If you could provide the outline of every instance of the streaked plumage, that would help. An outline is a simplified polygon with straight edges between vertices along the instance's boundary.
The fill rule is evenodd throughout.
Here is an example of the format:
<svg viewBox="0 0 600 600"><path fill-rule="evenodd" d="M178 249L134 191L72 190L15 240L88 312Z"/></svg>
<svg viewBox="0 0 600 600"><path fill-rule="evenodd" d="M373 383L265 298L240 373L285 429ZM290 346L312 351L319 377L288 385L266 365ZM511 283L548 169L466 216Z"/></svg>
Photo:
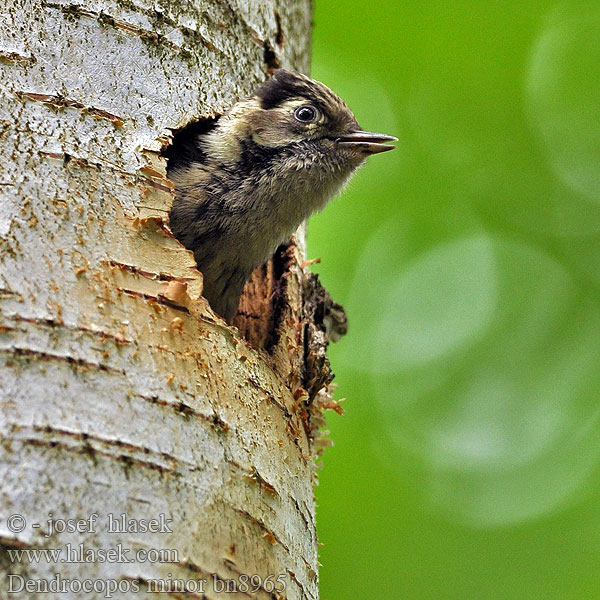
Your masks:
<svg viewBox="0 0 600 600"><path fill-rule="evenodd" d="M214 310L229 321L235 314L244 284L254 269L270 257L278 245L287 239L306 218L323 207L341 189L353 172L369 155L394 148L383 143L396 138L361 131L355 117L343 101L326 86L305 76L285 70L277 70L272 78L259 87L253 96L234 105L227 114L206 124L183 145L174 145L170 153L168 174L176 188L176 196L170 215L171 228L178 239L193 252L199 269L204 275L205 296Z"/></svg>

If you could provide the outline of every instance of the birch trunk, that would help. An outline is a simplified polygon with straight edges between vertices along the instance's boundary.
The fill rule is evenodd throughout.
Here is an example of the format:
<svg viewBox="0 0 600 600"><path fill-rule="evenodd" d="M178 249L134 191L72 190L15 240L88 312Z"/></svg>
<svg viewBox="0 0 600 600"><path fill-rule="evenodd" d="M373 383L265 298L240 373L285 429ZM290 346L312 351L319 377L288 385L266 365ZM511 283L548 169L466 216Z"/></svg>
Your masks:
<svg viewBox="0 0 600 600"><path fill-rule="evenodd" d="M314 439L329 377L325 356L326 336L321 309L329 302L316 282L304 273L299 246L291 244L254 278L246 298L246 338L215 315L201 296L202 282L191 255L170 235L167 217L173 194L161 154L173 131L201 117L215 116L255 88L276 65L308 71L310 0L127 0L4 0L0 15L0 350L1 598L135 598L152 589L155 598L318 598L316 533L314 519ZM19 555L18 550L57 550L59 554Z"/></svg>

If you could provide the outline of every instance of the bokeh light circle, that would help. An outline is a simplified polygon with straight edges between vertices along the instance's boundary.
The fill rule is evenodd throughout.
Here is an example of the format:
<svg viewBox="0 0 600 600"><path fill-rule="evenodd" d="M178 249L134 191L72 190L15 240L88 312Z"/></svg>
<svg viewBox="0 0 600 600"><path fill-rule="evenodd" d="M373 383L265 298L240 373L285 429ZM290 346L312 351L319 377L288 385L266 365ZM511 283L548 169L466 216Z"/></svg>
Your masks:
<svg viewBox="0 0 600 600"><path fill-rule="evenodd" d="M597 4L591 4L575 12L563 8L553 13L535 46L528 71L526 88L529 119L540 137L551 167L560 180L571 189L600 204L600 95L598 91L600 78L600 9Z"/></svg>
<svg viewBox="0 0 600 600"><path fill-rule="evenodd" d="M383 299L384 310L373 334L378 350L377 369L386 372L418 366L459 350L465 345L477 339L485 330L494 312L496 301L496 287L493 248L488 238L483 235L475 235L439 245L418 257L401 272L391 283Z"/></svg>
<svg viewBox="0 0 600 600"><path fill-rule="evenodd" d="M417 262L416 272L432 275L436 267L448 269L447 256L459 256L464 265L479 273L487 272L464 259L480 247L479 255L493 257L488 275L494 293L471 302L473 322L455 321L465 328L464 340L456 337L452 353L430 364L406 360L405 340L394 339L394 334L413 333L406 326L396 327L388 323L389 313L382 313L381 332L387 327L386 343L374 348L373 364L382 359L389 368L387 372L372 371L372 385L377 391L378 406L386 438L380 441L390 467L399 463L398 454L410 454L423 467L428 484L424 493L433 509L461 522L480 527L514 524L542 516L578 497L598 465L600 450L597 440L600 417L596 394L600 380L600 316L595 300L579 293L578 285L556 258L534 246L497 236L485 238L474 237L449 245ZM411 275L405 279L408 296L416 292L418 279ZM389 357L390 346L397 349L396 372ZM413 325L426 328L430 325L416 319ZM403 322L395 305L390 310ZM448 293L440 295L440 303L452 295Z"/></svg>

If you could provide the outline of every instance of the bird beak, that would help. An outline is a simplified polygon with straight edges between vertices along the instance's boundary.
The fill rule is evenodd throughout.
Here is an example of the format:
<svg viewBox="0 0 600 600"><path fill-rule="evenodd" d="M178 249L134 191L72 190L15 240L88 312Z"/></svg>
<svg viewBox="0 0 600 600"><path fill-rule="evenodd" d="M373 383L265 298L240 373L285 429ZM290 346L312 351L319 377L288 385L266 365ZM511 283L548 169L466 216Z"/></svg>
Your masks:
<svg viewBox="0 0 600 600"><path fill-rule="evenodd" d="M383 134L363 131L355 131L342 135L336 139L337 144L341 146L356 150L369 155L393 150L396 146L387 145L387 142L397 141L396 137Z"/></svg>

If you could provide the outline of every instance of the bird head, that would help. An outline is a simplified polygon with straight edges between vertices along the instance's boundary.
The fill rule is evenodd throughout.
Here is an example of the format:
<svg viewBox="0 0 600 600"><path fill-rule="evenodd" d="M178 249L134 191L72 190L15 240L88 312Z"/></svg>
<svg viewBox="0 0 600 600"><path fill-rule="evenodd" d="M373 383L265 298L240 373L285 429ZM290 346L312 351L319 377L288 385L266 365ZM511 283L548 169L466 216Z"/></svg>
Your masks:
<svg viewBox="0 0 600 600"><path fill-rule="evenodd" d="M251 97L236 104L219 122L219 126L206 140L214 156L223 162L236 161L245 151L258 156L304 157L304 166L311 167L318 163L335 167L345 166L353 170L370 155L394 149L386 142L397 141L395 137L383 134L363 131L352 112L345 102L325 85L300 74L279 68L270 79L261 85Z"/></svg>

